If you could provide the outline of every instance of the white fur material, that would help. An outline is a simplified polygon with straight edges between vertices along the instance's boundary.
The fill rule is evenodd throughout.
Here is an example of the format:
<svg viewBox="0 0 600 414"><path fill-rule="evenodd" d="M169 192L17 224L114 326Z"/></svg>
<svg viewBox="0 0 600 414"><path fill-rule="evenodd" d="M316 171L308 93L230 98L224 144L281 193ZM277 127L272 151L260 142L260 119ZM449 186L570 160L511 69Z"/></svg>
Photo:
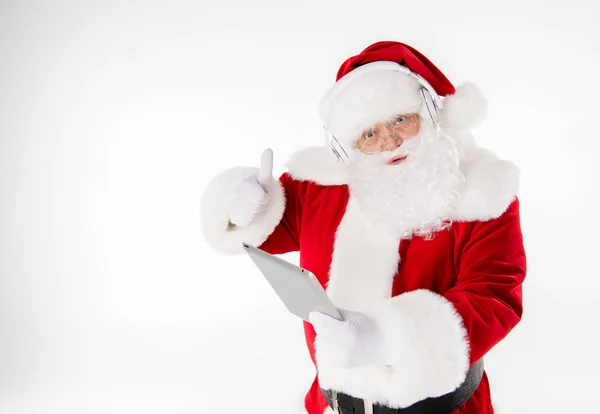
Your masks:
<svg viewBox="0 0 600 414"><path fill-rule="evenodd" d="M419 112L422 105L422 98L420 92L421 84L414 78L402 72L387 70L369 71L362 74L347 85L342 90L335 94L335 99L327 102L327 108L320 110L325 114L323 121L327 128L345 148L350 148L363 131L372 125L389 119L397 114Z"/></svg>
<svg viewBox="0 0 600 414"><path fill-rule="evenodd" d="M465 182L455 207L450 218L457 220L488 220L496 217L506 210L517 194L519 171L516 165L508 161L502 160L487 150L475 147L470 136L461 132L461 136L469 142L469 148L465 151L465 146L461 149L466 153L460 162L460 168L464 175ZM297 153L291 158L287 165L288 170L295 179L303 181L310 181L327 186L348 184L349 178L348 166L336 160L328 147L312 147Z"/></svg>
<svg viewBox="0 0 600 414"><path fill-rule="evenodd" d="M337 230L327 292L336 306L343 309L362 311L367 310L374 300L390 298L393 278L397 270L400 258L398 249L400 238L377 230L364 216L356 199L351 196L346 207L346 212Z"/></svg>
<svg viewBox="0 0 600 414"><path fill-rule="evenodd" d="M347 183L348 175L344 163L336 159L330 148L318 147L311 147L306 149L299 151L292 155L286 164L286 168L291 172L296 180L305 181L314 181L322 185L341 185Z"/></svg>
<svg viewBox="0 0 600 414"><path fill-rule="evenodd" d="M466 177L465 185L450 218L456 221L485 221L499 217L505 211L516 196L519 185L519 169L514 163L500 159L490 151L485 149L477 149L472 151L461 160L461 168Z"/></svg>
<svg viewBox="0 0 600 414"><path fill-rule="evenodd" d="M201 205L201 221L205 239L215 250L227 254L243 253L243 249L241 243L244 242L254 246L258 246L263 243L274 230L282 218L285 207L285 196L284 191L279 180L274 179L267 190L268 200L265 208L248 227L241 228L230 226L229 221L228 211L234 192L244 179L258 173L258 168L248 167L236 167L223 172L211 180L202 196Z"/></svg>
<svg viewBox="0 0 600 414"><path fill-rule="evenodd" d="M443 109L441 110L438 118L441 126L448 131L457 130L467 130L476 126L484 119L487 112L488 104L480 89L474 83L465 83L457 87L453 95L446 96L443 100Z"/></svg>
<svg viewBox="0 0 600 414"><path fill-rule="evenodd" d="M469 348L466 330L461 317L452 304L440 295L428 290L416 290L379 302L371 315L379 322L387 347L385 355L395 354L396 358L388 363L392 370L388 395L393 406L404 406L427 397L435 397L454 390L464 381L469 365ZM401 390L395 395L392 390Z"/></svg>
<svg viewBox="0 0 600 414"><path fill-rule="evenodd" d="M330 148L323 146L317 147L310 147L297 152L292 155L286 164L287 169L294 179L301 181L311 181L324 186L344 185L348 183L348 172L345 164L336 159Z"/></svg>

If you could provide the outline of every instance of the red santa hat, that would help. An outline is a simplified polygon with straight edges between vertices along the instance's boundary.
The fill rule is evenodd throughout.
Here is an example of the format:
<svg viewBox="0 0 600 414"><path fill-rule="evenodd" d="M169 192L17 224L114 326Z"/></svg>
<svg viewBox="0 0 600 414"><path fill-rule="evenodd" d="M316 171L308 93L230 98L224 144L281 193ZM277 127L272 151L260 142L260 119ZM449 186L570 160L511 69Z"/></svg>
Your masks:
<svg viewBox="0 0 600 414"><path fill-rule="evenodd" d="M348 58L339 69L335 84L322 99L319 106L319 112L326 128L341 144L350 146L363 130L375 123L385 120L398 113L419 112L425 99L423 89L430 95L437 109L436 119L444 129L454 131L466 130L478 124L484 118L487 107L486 101L478 88L469 82L456 89L442 72L427 58L417 50L408 45L392 41L382 41L369 46L359 54Z"/></svg>

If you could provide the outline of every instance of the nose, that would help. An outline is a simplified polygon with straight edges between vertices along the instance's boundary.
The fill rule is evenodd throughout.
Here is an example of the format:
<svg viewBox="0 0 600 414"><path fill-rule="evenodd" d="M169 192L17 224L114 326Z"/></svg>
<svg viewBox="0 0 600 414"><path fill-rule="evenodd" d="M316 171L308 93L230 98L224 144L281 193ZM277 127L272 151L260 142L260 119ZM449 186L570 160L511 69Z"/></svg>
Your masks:
<svg viewBox="0 0 600 414"><path fill-rule="evenodd" d="M396 134L394 129L391 125L387 125L382 127L381 134L385 139L385 149L388 151L393 151L401 145L403 141L401 137Z"/></svg>
<svg viewBox="0 0 600 414"><path fill-rule="evenodd" d="M385 143L385 150L388 151L392 151L399 147L402 143L402 139L398 137L394 138L393 136L390 136L386 138Z"/></svg>
<svg viewBox="0 0 600 414"><path fill-rule="evenodd" d="M381 129L380 131L381 135L386 136L384 137L394 136L395 132L393 126L388 123L381 125Z"/></svg>

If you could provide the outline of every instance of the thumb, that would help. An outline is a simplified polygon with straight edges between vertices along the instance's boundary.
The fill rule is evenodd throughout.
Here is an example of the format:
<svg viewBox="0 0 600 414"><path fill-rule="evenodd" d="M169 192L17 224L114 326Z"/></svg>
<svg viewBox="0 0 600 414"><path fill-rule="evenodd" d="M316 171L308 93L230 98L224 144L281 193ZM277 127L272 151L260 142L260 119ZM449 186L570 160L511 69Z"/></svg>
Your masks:
<svg viewBox="0 0 600 414"><path fill-rule="evenodd" d="M273 169L273 151L268 148L262 153L261 163L258 182L266 192L269 188L273 179L272 173Z"/></svg>

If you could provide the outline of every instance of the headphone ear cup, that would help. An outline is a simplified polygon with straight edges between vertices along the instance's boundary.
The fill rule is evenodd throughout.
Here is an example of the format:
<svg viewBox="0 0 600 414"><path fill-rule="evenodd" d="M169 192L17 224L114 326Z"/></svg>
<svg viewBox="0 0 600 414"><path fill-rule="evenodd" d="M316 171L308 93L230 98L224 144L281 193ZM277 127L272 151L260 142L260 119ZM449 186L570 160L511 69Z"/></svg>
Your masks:
<svg viewBox="0 0 600 414"><path fill-rule="evenodd" d="M434 124L438 123L437 122L438 116L438 111L434 101L430 93L426 88L422 87L421 90L422 95L428 112L430 117Z"/></svg>

